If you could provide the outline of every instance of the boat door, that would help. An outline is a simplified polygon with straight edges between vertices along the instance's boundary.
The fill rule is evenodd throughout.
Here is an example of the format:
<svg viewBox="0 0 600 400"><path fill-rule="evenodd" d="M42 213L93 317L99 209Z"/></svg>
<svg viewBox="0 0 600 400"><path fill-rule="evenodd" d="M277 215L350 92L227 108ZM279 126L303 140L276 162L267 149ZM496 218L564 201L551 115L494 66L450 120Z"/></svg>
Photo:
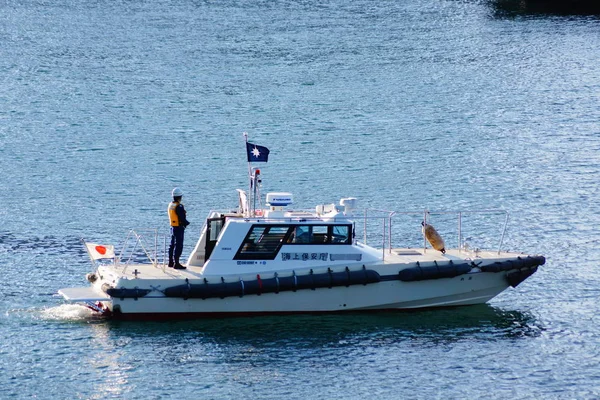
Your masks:
<svg viewBox="0 0 600 400"><path fill-rule="evenodd" d="M219 235L224 225L225 221L225 217L223 216L218 218L211 218L207 219L207 238L205 248L205 262L209 259L212 252L216 244Z"/></svg>

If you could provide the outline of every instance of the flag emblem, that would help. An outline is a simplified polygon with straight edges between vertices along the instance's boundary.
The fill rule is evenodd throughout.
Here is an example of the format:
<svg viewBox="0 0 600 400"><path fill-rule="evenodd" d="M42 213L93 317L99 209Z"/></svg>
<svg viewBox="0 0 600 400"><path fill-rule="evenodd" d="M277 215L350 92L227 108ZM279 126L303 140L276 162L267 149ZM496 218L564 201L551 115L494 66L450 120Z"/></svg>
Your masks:
<svg viewBox="0 0 600 400"><path fill-rule="evenodd" d="M95 245L95 249L99 254L104 255L106 254L107 250L108 249L104 246L100 245L96 246Z"/></svg>
<svg viewBox="0 0 600 400"><path fill-rule="evenodd" d="M268 162L269 149L263 146L256 145L248 142L246 143L247 149L247 154L248 162Z"/></svg>

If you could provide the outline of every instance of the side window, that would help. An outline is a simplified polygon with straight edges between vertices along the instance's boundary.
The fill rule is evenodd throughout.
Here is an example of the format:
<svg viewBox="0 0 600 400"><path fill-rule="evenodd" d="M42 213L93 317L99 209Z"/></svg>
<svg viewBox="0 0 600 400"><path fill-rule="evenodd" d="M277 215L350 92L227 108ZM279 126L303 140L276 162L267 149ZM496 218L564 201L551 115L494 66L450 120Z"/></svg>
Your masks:
<svg viewBox="0 0 600 400"><path fill-rule="evenodd" d="M252 229L245 240L242 247L245 250L250 251L248 252L256 251L257 247L257 243L264 237L264 234L268 227L262 226L256 226L252 228Z"/></svg>
<svg viewBox="0 0 600 400"><path fill-rule="evenodd" d="M286 241L287 244L352 244L352 239L351 234L352 230L350 225L299 225L291 227L291 232Z"/></svg>
<svg viewBox="0 0 600 400"><path fill-rule="evenodd" d="M313 244L320 244L329 243L330 239L328 233L328 226L322 226L314 225L316 226L312 226L312 234L310 239L310 243Z"/></svg>
<svg viewBox="0 0 600 400"><path fill-rule="evenodd" d="M290 228L289 226L253 226L235 255L234 259L243 260L255 260L257 259L270 260L275 258L282 244L288 235Z"/></svg>
<svg viewBox="0 0 600 400"><path fill-rule="evenodd" d="M292 234L288 237L287 243L303 244L310 243L310 226L296 226L292 228Z"/></svg>
<svg viewBox="0 0 600 400"><path fill-rule="evenodd" d="M209 221L210 227L210 235L209 240L212 241L216 241L222 229L224 223L224 219L217 219L215 220L211 220Z"/></svg>
<svg viewBox="0 0 600 400"><path fill-rule="evenodd" d="M338 226L333 226L332 233L331 243L345 244L350 243L351 243L350 236L350 227L346 225L342 225Z"/></svg>
<svg viewBox="0 0 600 400"><path fill-rule="evenodd" d="M289 229L288 225L283 227L271 227L266 230L258 239L256 243L258 249L263 252L269 253L274 251L278 249L282 242Z"/></svg>

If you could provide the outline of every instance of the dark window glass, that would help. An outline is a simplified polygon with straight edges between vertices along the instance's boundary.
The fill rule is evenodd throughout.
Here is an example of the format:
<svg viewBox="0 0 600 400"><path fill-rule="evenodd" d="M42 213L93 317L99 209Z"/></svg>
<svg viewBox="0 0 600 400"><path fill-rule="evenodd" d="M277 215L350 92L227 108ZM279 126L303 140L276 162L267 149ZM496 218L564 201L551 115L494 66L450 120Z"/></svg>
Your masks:
<svg viewBox="0 0 600 400"><path fill-rule="evenodd" d="M210 228L210 235L209 240L212 241L216 241L222 229L222 228L224 221L223 219L219 219L217 220L209 220Z"/></svg>
<svg viewBox="0 0 600 400"><path fill-rule="evenodd" d="M234 259L274 259L278 252L280 247L290 230L290 226L253 226L243 242Z"/></svg>
<svg viewBox="0 0 600 400"><path fill-rule="evenodd" d="M315 244L320 244L329 243L329 241L328 226L312 226L312 233L310 241L310 243Z"/></svg>
<svg viewBox="0 0 600 400"><path fill-rule="evenodd" d="M254 225L250 230L235 256L234 259L239 260L270 260L275 259L283 243L288 244L312 244L316 245L329 244L352 244L351 231L351 225L277 225L273 226L263 225Z"/></svg>
<svg viewBox="0 0 600 400"><path fill-rule="evenodd" d="M346 225L335 225L337 226L333 226L332 232L331 243L336 243L340 244L345 243L350 243L350 227Z"/></svg>
<svg viewBox="0 0 600 400"><path fill-rule="evenodd" d="M285 243L292 244L351 244L351 229L350 225L300 225L292 227L292 232Z"/></svg>

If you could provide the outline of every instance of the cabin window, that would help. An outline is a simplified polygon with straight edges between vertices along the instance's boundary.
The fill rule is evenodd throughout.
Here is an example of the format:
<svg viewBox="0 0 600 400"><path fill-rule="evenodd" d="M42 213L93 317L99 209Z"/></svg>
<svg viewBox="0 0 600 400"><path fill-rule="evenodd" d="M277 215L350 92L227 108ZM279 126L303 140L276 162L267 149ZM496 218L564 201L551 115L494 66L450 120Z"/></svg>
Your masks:
<svg viewBox="0 0 600 400"><path fill-rule="evenodd" d="M352 244L352 232L351 225L254 225L246 236L234 258L236 260L274 260L283 244L300 245L321 245Z"/></svg>
<svg viewBox="0 0 600 400"><path fill-rule="evenodd" d="M206 241L205 248L204 257L205 255L205 261L209 259L216 244L217 240L225 222L225 218L226 217L222 216L218 218L209 218L207 221L207 235L208 237Z"/></svg>
<svg viewBox="0 0 600 400"><path fill-rule="evenodd" d="M293 232L288 239L287 243L310 243L310 227L308 226L297 226L293 228Z"/></svg>
<svg viewBox="0 0 600 400"><path fill-rule="evenodd" d="M329 226L312 226L312 234L310 239L310 243L313 244L322 244L327 243L329 242L328 227Z"/></svg>
<svg viewBox="0 0 600 400"><path fill-rule="evenodd" d="M288 235L291 228L290 226L266 226L254 225L244 240L234 259L250 259L248 260L257 259L269 260L275 258L282 244Z"/></svg>
<svg viewBox="0 0 600 400"><path fill-rule="evenodd" d="M209 235L209 240L212 241L216 241L222 229L224 223L224 219L220 218L218 219L212 219L207 222L210 224Z"/></svg>
<svg viewBox="0 0 600 400"><path fill-rule="evenodd" d="M344 244L351 243L350 236L350 226L344 225L337 225L332 227L331 243Z"/></svg>
<svg viewBox="0 0 600 400"><path fill-rule="evenodd" d="M351 244L351 225L300 225L298 226L293 226L291 235L287 239L287 244Z"/></svg>

